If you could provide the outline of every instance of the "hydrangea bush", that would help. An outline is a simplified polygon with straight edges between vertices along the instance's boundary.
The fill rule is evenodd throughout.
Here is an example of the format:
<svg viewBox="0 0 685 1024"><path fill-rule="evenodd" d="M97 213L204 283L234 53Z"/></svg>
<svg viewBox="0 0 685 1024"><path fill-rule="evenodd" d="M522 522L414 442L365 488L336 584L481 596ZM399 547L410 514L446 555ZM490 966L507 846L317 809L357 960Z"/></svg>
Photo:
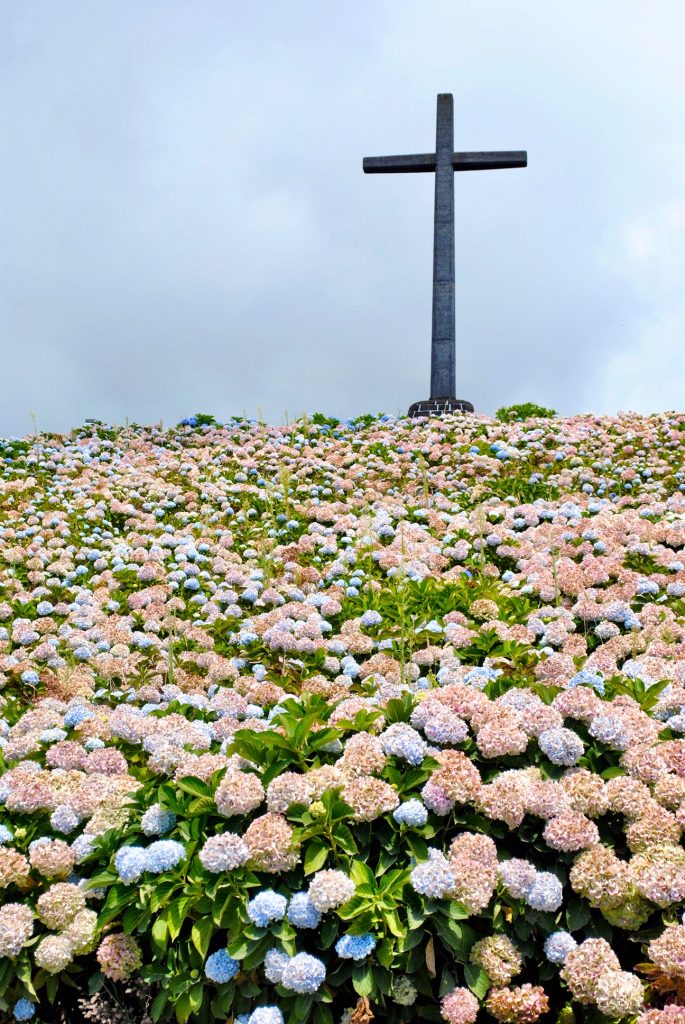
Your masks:
<svg viewBox="0 0 685 1024"><path fill-rule="evenodd" d="M511 420L455 415L425 422L372 416L345 423L319 416L279 428L237 418L223 426L200 414L171 429L90 425L68 434L0 442L0 1010L7 1020L230 1021L235 1024L366 1024L370 1021L529 1024L538 1020L685 1024L685 477L681 466L685 416Z"/></svg>

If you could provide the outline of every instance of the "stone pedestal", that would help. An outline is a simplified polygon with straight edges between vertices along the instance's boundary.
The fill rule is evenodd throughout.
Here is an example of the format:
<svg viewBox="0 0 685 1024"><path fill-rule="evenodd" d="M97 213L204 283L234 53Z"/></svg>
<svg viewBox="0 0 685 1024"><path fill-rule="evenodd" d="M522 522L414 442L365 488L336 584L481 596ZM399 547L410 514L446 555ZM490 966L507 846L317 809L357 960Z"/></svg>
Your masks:
<svg viewBox="0 0 685 1024"><path fill-rule="evenodd" d="M475 411L473 405L468 401L451 397L434 397L414 403L410 407L407 415L412 418L423 417L438 416L448 413L460 412L471 413Z"/></svg>

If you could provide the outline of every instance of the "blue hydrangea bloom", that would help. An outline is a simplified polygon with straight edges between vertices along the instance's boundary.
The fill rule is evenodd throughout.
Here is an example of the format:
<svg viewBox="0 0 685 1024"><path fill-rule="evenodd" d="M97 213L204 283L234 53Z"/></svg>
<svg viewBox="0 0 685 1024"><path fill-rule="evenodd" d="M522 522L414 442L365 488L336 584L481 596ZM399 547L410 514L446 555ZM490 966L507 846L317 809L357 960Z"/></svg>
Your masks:
<svg viewBox="0 0 685 1024"><path fill-rule="evenodd" d="M71 847L77 857L76 863L80 863L88 857L94 851L96 836L83 833L72 842Z"/></svg>
<svg viewBox="0 0 685 1024"><path fill-rule="evenodd" d="M247 1020L247 1024L284 1024L284 1020L282 1012L277 1007L267 1006L263 1006L257 1008L252 1012Z"/></svg>
<svg viewBox="0 0 685 1024"><path fill-rule="evenodd" d="M147 868L147 859L146 852L143 848L135 846L125 846L116 853L114 863L115 868L120 878L125 884L129 884L138 880Z"/></svg>
<svg viewBox="0 0 685 1024"><path fill-rule="evenodd" d="M13 837L12 831L4 824L0 824L0 845L4 845L6 843L11 841Z"/></svg>
<svg viewBox="0 0 685 1024"><path fill-rule="evenodd" d="M59 805L53 812L50 817L50 824L53 830L62 834L69 834L77 828L80 822L79 817L69 805Z"/></svg>
<svg viewBox="0 0 685 1024"><path fill-rule="evenodd" d="M563 964L571 951L577 948L577 943L570 933L562 930L553 933L548 937L544 945L544 952L547 959L551 962L557 964Z"/></svg>
<svg viewBox="0 0 685 1024"><path fill-rule="evenodd" d="M68 733L64 730L59 728L51 728L43 731L40 735L40 742L48 744L59 742L67 738Z"/></svg>
<svg viewBox="0 0 685 1024"><path fill-rule="evenodd" d="M160 804L156 803L149 807L143 815L141 821L141 825L143 832L147 835L161 835L171 830L176 822L176 815L172 812L164 808Z"/></svg>
<svg viewBox="0 0 685 1024"><path fill-rule="evenodd" d="M559 909L563 900L563 885L556 876L549 872L539 872L530 888L525 900L532 909L548 912L553 912Z"/></svg>
<svg viewBox="0 0 685 1024"><path fill-rule="evenodd" d="M298 892L293 895L289 903L287 915L290 922L297 928L317 928L321 919L321 914L313 905L307 892Z"/></svg>
<svg viewBox="0 0 685 1024"><path fill-rule="evenodd" d="M626 750L629 740L628 733L621 719L616 715L608 714L604 715L598 715L593 718L589 726L590 735L604 743L618 750Z"/></svg>
<svg viewBox="0 0 685 1024"><path fill-rule="evenodd" d="M412 871L410 877L413 889L420 894L435 898L443 898L455 885L455 879L447 859L438 849L430 848L428 852L429 859L418 864Z"/></svg>
<svg viewBox="0 0 685 1024"><path fill-rule="evenodd" d="M13 1011L15 1020L20 1021L25 1021L29 1020L35 1016L35 1004L26 998L21 998L14 1004Z"/></svg>
<svg viewBox="0 0 685 1024"><path fill-rule="evenodd" d="M605 688L604 679L601 674L590 669L584 668L574 675L568 683L568 688L574 688L581 685L591 686L598 693L604 696Z"/></svg>
<svg viewBox="0 0 685 1024"><path fill-rule="evenodd" d="M151 844L146 851L147 870L156 874L172 869L184 859L186 855L185 847L179 842L172 840L159 840Z"/></svg>
<svg viewBox="0 0 685 1024"><path fill-rule="evenodd" d="M345 934L338 941L335 946L336 952L340 958L346 959L361 960L368 956L374 949L377 943L376 938L369 933L361 935L355 935Z"/></svg>
<svg viewBox="0 0 685 1024"><path fill-rule="evenodd" d="M571 730L564 727L555 727L542 732L538 738L539 747L553 764L570 767L576 764L584 752L583 742L577 734Z"/></svg>
<svg viewBox="0 0 685 1024"><path fill-rule="evenodd" d="M307 953L299 953L289 960L283 969L281 983L283 987L300 994L310 994L316 992L326 979L326 968L321 960Z"/></svg>
<svg viewBox="0 0 685 1024"><path fill-rule="evenodd" d="M471 669L464 677L464 683L482 691L489 681L495 679L500 675L502 670L498 670L488 667L482 666L478 666Z"/></svg>
<svg viewBox="0 0 685 1024"><path fill-rule="evenodd" d="M270 922L282 920L286 912L287 902L285 897L271 890L263 890L250 900L247 907L247 913L253 923L259 927L267 927Z"/></svg>
<svg viewBox="0 0 685 1024"><path fill-rule="evenodd" d="M212 954L207 958L204 969L205 976L210 980L218 984L223 984L228 982L234 978L239 971L240 966L238 961L229 956L227 950L223 949Z"/></svg>
<svg viewBox="0 0 685 1024"><path fill-rule="evenodd" d="M276 948L271 948L266 954L264 960L264 969L265 977L273 984L280 984L282 980L283 970L288 963L290 958L285 952Z"/></svg>
<svg viewBox="0 0 685 1024"><path fill-rule="evenodd" d="M393 817L397 823L415 827L420 827L426 824L428 817L428 811L424 804L416 798L413 798L400 804L393 813Z"/></svg>
<svg viewBox="0 0 685 1024"><path fill-rule="evenodd" d="M364 627L369 627L378 625L383 621L380 613L375 610L366 610L361 617L360 624Z"/></svg>
<svg viewBox="0 0 685 1024"><path fill-rule="evenodd" d="M384 753L398 757L405 760L412 765L420 765L427 753L427 746L423 738L412 726L407 723L400 722L392 725L381 734L380 739Z"/></svg>
<svg viewBox="0 0 685 1024"><path fill-rule="evenodd" d="M74 728L83 723L84 721L95 717L95 712L91 709L82 705L78 705L67 710L64 716L64 725L68 728Z"/></svg>
<svg viewBox="0 0 685 1024"><path fill-rule="evenodd" d="M37 671L29 669L22 672L21 677L22 682L27 685L36 686L40 683L40 677Z"/></svg>

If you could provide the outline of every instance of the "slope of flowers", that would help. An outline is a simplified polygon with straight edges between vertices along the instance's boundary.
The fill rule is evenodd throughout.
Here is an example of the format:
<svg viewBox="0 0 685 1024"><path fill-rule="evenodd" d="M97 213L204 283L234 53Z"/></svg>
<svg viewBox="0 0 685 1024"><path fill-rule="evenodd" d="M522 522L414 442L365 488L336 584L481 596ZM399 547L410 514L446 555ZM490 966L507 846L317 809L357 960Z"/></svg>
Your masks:
<svg viewBox="0 0 685 1024"><path fill-rule="evenodd" d="M499 422L475 415L414 422L383 417L336 425L320 417L277 428L245 420L172 429L84 427L69 434L0 441L0 1019L355 1024L377 1021L518 1022L636 1020L643 1024L685 1023L685 476L685 414Z"/></svg>

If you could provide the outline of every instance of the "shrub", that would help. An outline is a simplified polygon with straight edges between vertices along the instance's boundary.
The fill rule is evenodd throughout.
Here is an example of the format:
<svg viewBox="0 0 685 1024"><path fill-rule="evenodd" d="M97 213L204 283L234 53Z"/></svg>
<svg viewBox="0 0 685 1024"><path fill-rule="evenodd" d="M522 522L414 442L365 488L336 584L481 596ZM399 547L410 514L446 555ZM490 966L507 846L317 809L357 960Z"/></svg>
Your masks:
<svg viewBox="0 0 685 1024"><path fill-rule="evenodd" d="M533 403L527 402L499 408L496 413L496 418L503 423L510 423L532 418L551 418L557 415L556 410L550 408L546 408Z"/></svg>

